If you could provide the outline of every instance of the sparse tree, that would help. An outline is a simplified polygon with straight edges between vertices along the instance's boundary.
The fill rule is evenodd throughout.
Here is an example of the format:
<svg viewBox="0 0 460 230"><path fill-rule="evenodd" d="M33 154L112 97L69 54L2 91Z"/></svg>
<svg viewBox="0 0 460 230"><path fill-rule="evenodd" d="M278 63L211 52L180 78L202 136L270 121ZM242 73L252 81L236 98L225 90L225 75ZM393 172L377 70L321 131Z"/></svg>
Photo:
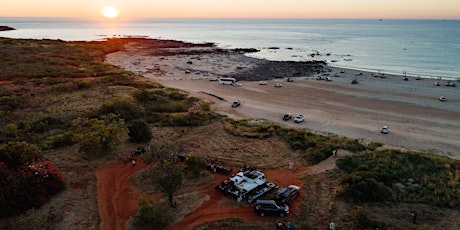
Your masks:
<svg viewBox="0 0 460 230"><path fill-rule="evenodd" d="M174 193L182 186L184 175L174 163L167 161L163 161L163 162L154 166L150 172L149 176L154 185L158 187L161 191L166 193L168 196L168 200L172 208L174 206L173 197Z"/></svg>
<svg viewBox="0 0 460 230"><path fill-rule="evenodd" d="M118 137L126 132L126 127L123 119L122 119L117 115L111 114L107 114L109 115L104 115L97 118L90 119L86 118L78 118L73 121L73 125L76 129L76 133L74 136L74 140L80 144L80 151L84 152L89 155L92 156L104 155L110 152L117 146L121 144L120 137Z"/></svg>

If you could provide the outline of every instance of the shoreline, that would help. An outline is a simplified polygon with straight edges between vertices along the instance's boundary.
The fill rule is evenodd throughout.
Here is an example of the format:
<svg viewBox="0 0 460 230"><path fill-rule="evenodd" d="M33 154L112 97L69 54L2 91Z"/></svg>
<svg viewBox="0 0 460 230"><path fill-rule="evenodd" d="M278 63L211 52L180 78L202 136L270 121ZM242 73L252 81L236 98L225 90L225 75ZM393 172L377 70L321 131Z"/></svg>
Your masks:
<svg viewBox="0 0 460 230"><path fill-rule="evenodd" d="M213 109L230 117L238 119L253 118L257 119L262 118L292 127L309 129L316 132L328 133L382 143L389 148L407 149L427 151L460 159L460 145L458 141L460 137L460 92L458 87L434 86L431 79L416 80L408 75L408 81L404 81L402 75L387 74L385 78L373 77L372 73L350 69L327 66L318 71L314 71L294 78L294 82L287 82L285 77L268 77L263 74L266 68L280 68L280 62L272 62L248 57L239 53L227 54L209 53L162 56L151 55L142 43L128 45L126 51L119 52L107 55L106 62L139 74L144 77L161 83L168 87L179 88L210 103ZM262 73L238 82L243 86L237 87L220 85L211 79L223 76L237 76L252 73ZM306 115L305 122L298 124L281 121L282 114L287 112ZM232 109L230 103L238 98L243 104L237 109ZM390 127L390 134L380 134L380 129L384 124ZM259 62L270 63L261 69L257 67ZM330 77L331 81L315 79L320 76ZM447 101L441 103L438 99L441 95L447 97ZM353 78L358 78L359 84L349 84ZM258 85L259 80L267 81L268 85ZM132 65L132 60L139 60L140 64ZM280 88L273 87L275 83L283 84ZM210 94L219 96L225 100L220 100ZM146 68L155 66L152 71ZM340 73L341 69L345 69L345 73ZM359 71L362 75L354 75Z"/></svg>

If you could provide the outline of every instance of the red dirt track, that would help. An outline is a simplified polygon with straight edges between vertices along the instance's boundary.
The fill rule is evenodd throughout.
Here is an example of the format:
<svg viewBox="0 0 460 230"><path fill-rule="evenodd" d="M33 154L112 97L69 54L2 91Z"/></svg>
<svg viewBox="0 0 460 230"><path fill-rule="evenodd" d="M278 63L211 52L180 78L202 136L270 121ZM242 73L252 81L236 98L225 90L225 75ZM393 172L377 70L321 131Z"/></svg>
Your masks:
<svg viewBox="0 0 460 230"><path fill-rule="evenodd" d="M97 170L97 191L99 211L101 222L101 229L106 230L121 230L125 229L125 222L138 211L138 206L137 202L141 192L130 184L129 177L137 171L146 167L147 166L136 157L136 165L133 167L131 163L120 160L109 164Z"/></svg>

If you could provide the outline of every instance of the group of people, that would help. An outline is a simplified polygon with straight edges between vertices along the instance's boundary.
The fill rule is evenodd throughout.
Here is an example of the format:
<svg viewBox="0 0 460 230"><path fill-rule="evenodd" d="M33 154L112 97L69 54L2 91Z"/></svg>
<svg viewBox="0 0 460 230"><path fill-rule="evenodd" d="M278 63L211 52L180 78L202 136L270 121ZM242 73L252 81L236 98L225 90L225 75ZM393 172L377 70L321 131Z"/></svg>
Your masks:
<svg viewBox="0 0 460 230"><path fill-rule="evenodd" d="M150 146L148 143L144 146L140 146L139 144L135 151L130 152L124 155L123 156L120 152L118 155L118 159L121 161L132 163L131 164L133 168L136 164L135 155L141 155L148 151L150 151Z"/></svg>
<svg viewBox="0 0 460 230"><path fill-rule="evenodd" d="M132 153L127 153L127 154L123 156L120 154L119 153L118 158L121 162L122 159L124 162L130 162L134 168L135 164L136 166L136 161L134 157L134 154Z"/></svg>

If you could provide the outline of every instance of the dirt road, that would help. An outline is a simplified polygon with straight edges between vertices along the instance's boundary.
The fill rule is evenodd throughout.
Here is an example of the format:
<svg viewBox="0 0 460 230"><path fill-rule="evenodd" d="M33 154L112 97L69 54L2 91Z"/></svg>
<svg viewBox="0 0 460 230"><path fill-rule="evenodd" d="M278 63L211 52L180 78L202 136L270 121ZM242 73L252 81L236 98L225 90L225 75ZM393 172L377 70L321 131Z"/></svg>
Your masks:
<svg viewBox="0 0 460 230"><path fill-rule="evenodd" d="M125 229L125 222L138 211L138 206L137 202L141 192L130 184L129 177L131 176L137 171L146 167L144 163L140 162L138 158L135 158L136 162L136 166L132 166L131 162L125 162L121 160L111 163L97 170L97 189L99 212L101 220L101 229L106 230L121 230Z"/></svg>

